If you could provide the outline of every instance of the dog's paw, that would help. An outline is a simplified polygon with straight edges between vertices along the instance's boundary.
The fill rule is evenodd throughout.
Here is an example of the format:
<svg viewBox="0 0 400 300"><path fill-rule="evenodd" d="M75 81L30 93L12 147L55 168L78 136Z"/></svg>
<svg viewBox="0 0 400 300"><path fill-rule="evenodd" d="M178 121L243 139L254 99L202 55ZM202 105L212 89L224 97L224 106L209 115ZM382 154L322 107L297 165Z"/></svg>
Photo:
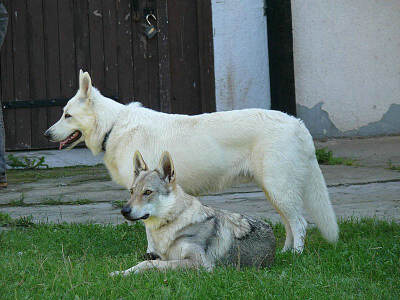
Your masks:
<svg viewBox="0 0 400 300"><path fill-rule="evenodd" d="M124 274L127 272L123 271L116 271L112 272L109 274L111 277L118 276L125 276L128 274Z"/></svg>

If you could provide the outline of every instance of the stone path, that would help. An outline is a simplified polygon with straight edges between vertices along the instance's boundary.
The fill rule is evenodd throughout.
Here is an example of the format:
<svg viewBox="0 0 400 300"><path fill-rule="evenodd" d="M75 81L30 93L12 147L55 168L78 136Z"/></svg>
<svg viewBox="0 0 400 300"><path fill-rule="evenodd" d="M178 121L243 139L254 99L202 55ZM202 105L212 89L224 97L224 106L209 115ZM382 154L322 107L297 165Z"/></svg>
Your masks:
<svg viewBox="0 0 400 300"><path fill-rule="evenodd" d="M33 183L21 184L16 187L12 187L5 192L1 190L0 205L7 205L0 208L0 212L8 213L11 217L27 216L32 215L35 221L54 222L75 222L118 223L124 222L118 207L113 206L112 201L122 201L128 198L128 192L110 181L100 180L87 181L87 177L82 178L71 177L58 179L42 180ZM385 170L380 170L379 176L375 176L376 168L336 166L322 166L329 187L329 191L334 208L338 217L346 218L352 216L373 216L400 221L400 172ZM202 196L201 200L204 204L229 210L269 219L274 222L279 221L279 216L269 203L260 189L253 185L243 185L232 188L221 194ZM22 199L26 206L20 206L16 203ZM85 202L81 205L73 205L74 202ZM56 203L68 203L68 205L53 205ZM52 205L42 205L50 202Z"/></svg>
<svg viewBox="0 0 400 300"><path fill-rule="evenodd" d="M330 196L336 213L339 218L374 216L384 219L400 222L400 172L388 169L387 160L391 160L393 164L400 165L400 137L389 137L372 140L356 140L352 142L348 140L321 142L318 147L325 146L334 150L335 155L356 158L361 166L325 166L321 167L328 185ZM96 176L82 175L63 178L44 179L31 183L22 183L11 185L8 189L0 191L0 212L8 213L12 217L27 216L32 215L35 222L80 222L111 223L115 224L125 222L119 212L120 208L112 204L113 201L123 201L128 198L128 192L109 180L105 172ZM253 185L241 185L227 190L223 193L203 196L201 200L204 204L229 210L269 219L274 222L280 221L280 217L265 198L259 188Z"/></svg>

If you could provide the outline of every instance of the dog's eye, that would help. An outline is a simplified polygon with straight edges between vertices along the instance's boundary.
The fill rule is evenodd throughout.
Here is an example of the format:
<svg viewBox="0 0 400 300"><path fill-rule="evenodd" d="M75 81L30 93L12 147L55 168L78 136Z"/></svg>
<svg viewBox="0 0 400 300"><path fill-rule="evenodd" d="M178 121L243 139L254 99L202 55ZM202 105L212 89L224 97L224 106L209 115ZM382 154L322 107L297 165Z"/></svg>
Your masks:
<svg viewBox="0 0 400 300"><path fill-rule="evenodd" d="M148 195L152 194L152 191L150 190L145 190L143 193L143 195L149 196Z"/></svg>
<svg viewBox="0 0 400 300"><path fill-rule="evenodd" d="M66 118L70 118L73 117L69 114L65 114L65 118L68 119Z"/></svg>

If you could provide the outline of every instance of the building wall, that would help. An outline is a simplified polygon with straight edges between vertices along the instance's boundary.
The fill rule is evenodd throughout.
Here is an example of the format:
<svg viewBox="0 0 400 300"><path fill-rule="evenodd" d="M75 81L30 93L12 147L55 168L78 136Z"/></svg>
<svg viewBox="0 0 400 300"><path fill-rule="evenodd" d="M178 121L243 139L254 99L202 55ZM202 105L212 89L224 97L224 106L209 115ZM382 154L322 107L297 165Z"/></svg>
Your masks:
<svg viewBox="0 0 400 300"><path fill-rule="evenodd" d="M400 0L334 0L292 0L292 13L294 48L294 59L297 111L299 117L303 119L315 137L364 136L400 133Z"/></svg>
<svg viewBox="0 0 400 300"><path fill-rule="evenodd" d="M214 33L214 61L215 71L216 105L217 111L248 108L252 107L269 108L270 104L269 69L268 64L268 50L266 26L266 18L264 15L264 0L258 0L244 1L238 0L212 0L213 29Z"/></svg>

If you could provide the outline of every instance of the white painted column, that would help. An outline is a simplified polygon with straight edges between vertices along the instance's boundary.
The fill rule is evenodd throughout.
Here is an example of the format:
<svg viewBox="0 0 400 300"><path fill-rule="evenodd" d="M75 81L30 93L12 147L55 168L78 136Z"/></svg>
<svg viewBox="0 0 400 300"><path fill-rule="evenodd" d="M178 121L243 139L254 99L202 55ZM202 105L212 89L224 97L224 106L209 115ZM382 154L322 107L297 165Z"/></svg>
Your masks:
<svg viewBox="0 0 400 300"><path fill-rule="evenodd" d="M212 13L214 44L215 81L216 89L216 105L217 111L258 107L259 108L270 108L270 84L269 73L266 16L264 16L264 0L212 0Z"/></svg>

